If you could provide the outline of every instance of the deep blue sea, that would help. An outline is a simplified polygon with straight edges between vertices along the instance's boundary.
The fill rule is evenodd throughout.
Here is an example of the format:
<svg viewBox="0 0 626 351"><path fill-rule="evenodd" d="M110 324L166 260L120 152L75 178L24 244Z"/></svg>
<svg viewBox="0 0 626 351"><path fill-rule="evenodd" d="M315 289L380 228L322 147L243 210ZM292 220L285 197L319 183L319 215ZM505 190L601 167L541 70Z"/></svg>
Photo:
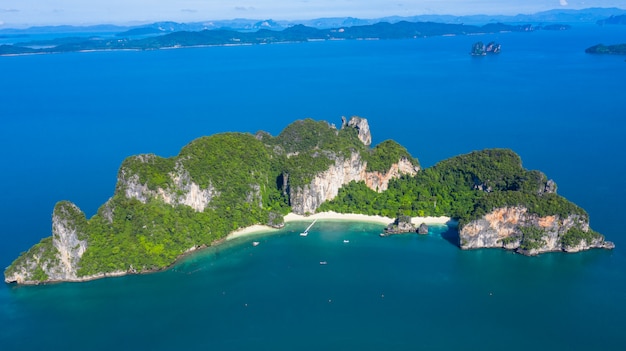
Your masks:
<svg viewBox="0 0 626 351"><path fill-rule="evenodd" d="M279 133L291 121L308 117L340 124L342 116L358 115L369 119L374 143L395 138L427 167L454 155L490 147L510 148L520 154L527 168L542 170L560 186L558 192L589 211L592 226L618 245L614 251L597 250L576 254L553 253L530 258L495 249L462 251L454 245L455 229L433 226L428 236L377 237L382 226L358 223L319 222L306 239L296 235L307 223L293 223L277 234L243 239L187 257L170 270L147 275L29 287L0 284L0 349L5 350L208 350L502 350L623 350L626 341L626 235L622 221L626 212L626 63L623 56L594 56L583 53L588 45L626 43L626 26L575 26L572 30L381 41L341 41L130 52L102 52L0 57L0 148L2 196L0 203L0 267L7 267L18 254L50 234L52 209L57 200L72 200L90 216L113 194L118 167L125 157L143 152L172 157L193 138L228 131ZM500 41L503 51L500 55L477 58L467 55L473 41Z"/></svg>

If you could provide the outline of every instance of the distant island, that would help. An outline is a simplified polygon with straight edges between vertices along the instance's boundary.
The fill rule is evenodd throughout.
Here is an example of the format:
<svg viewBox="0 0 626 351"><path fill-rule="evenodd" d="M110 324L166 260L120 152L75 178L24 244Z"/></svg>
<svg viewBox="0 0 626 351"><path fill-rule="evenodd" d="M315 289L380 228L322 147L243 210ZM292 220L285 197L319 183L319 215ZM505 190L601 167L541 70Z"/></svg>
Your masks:
<svg viewBox="0 0 626 351"><path fill-rule="evenodd" d="M327 40L368 40L417 38L447 35L464 35L506 32L529 32L539 29L567 29L567 26L559 25L549 25L544 27L529 25L511 25L499 23L492 23L481 26L427 22L413 22L402 21L395 23L381 22L369 25L361 25L324 29L319 29L302 25L295 25L282 30L261 29L253 32L222 29L194 31L177 31L165 34L134 39L135 35L147 35L161 32L153 28L137 28L122 33L114 39L104 39L97 37L71 37L32 41L0 46L0 55L15 55L114 50L147 50L204 46L265 44L270 43L299 42Z"/></svg>
<svg viewBox="0 0 626 351"><path fill-rule="evenodd" d="M622 55L626 55L626 43L623 44L609 45L598 44L594 46L590 47L585 50L586 53L595 54L607 54Z"/></svg>
<svg viewBox="0 0 626 351"><path fill-rule="evenodd" d="M470 53L473 56L484 56L488 54L497 54L501 52L501 45L495 42L489 42L489 43L485 45L482 41L480 41L473 44Z"/></svg>
<svg viewBox="0 0 626 351"><path fill-rule="evenodd" d="M186 253L218 243L233 231L259 224L280 228L287 214L307 215L327 211L399 218L395 224L406 223L405 217L446 216L458 220L459 232L458 246L462 249L497 247L528 255L551 251L575 252L592 248L613 248L613 244L589 227L589 216L585 211L556 193L557 184L538 171L524 169L518 155L508 149L490 149L453 157L426 169L399 144L389 139L371 148L371 132L366 118L343 118L339 128L324 121L300 120L288 125L277 137L261 131L254 135L246 133L226 133L198 138L182 148L177 156L165 158L150 154L127 157L120 166L114 194L89 220L76 205L68 201L57 202L52 215L52 234L19 256L4 272L6 283L33 284L58 281L82 281L104 277L161 270L169 266ZM390 226L389 233L407 230Z"/></svg>
<svg viewBox="0 0 626 351"><path fill-rule="evenodd" d="M611 15L610 17L600 20L599 19L596 23L600 25L626 25L626 15Z"/></svg>

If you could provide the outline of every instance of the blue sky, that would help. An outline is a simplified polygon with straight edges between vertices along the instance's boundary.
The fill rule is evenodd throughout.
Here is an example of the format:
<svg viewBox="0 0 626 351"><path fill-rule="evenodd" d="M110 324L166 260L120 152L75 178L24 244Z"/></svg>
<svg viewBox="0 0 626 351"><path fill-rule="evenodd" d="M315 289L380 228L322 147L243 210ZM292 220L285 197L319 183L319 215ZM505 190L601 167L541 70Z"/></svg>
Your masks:
<svg viewBox="0 0 626 351"><path fill-rule="evenodd" d="M425 14L451 14L455 15L478 14L507 14L532 13L557 8L579 9L589 7L625 7L626 0L384 0L0 0L0 28L5 27L66 24L81 25L109 23L116 24L140 23L169 20L183 22L240 18L269 19L281 20L286 19L306 19L324 17L338 17L349 16L363 18L374 18L392 15L407 16Z"/></svg>

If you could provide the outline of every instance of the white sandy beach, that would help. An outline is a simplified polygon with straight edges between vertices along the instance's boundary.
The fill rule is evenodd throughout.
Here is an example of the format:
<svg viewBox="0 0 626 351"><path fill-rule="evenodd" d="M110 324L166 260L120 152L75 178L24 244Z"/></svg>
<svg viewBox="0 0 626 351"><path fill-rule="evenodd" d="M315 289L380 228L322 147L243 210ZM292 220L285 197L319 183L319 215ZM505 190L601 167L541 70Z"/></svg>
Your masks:
<svg viewBox="0 0 626 351"><path fill-rule="evenodd" d="M318 213L306 216L290 213L284 218L285 223L299 221L307 221L316 219L323 220L337 220L356 221L377 223L385 225L392 223L395 219L393 218L375 215L351 214L346 214L329 211L327 212ZM440 225L448 223L452 218L441 216L443 217L412 217L412 223L418 225L422 223L429 225Z"/></svg>
<svg viewBox="0 0 626 351"><path fill-rule="evenodd" d="M353 214L347 214L331 212L327 212L317 213L307 216L290 213L284 217L285 223L303 221L311 221L316 219L321 220L337 220L354 221L374 223L385 225L392 223L395 219L393 218L375 215ZM230 240L255 234L272 232L279 230L265 225L253 225L248 227L240 229L229 234L224 240ZM444 225L450 222L451 218L443 216L441 217L412 217L412 223L419 225L422 223L429 225Z"/></svg>
<svg viewBox="0 0 626 351"><path fill-rule="evenodd" d="M242 228L228 234L225 240L230 240L251 235L261 233L266 233L271 232L279 230L266 225L262 225L256 224L258 225L254 225L244 228Z"/></svg>

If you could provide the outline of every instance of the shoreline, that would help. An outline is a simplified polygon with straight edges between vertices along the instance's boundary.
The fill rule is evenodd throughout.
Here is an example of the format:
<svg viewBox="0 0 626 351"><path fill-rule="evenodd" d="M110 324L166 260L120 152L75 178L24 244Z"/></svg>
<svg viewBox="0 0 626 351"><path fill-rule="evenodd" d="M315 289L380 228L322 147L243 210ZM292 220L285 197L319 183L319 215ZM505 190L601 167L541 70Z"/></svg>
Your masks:
<svg viewBox="0 0 626 351"><path fill-rule="evenodd" d="M180 255L170 264L164 268L142 271L117 271L105 273L100 273L88 276L80 277L73 279L55 280L33 283L16 283L19 285L31 285L48 284L66 282L85 282L110 277L118 277L130 275L140 275L154 273L170 269L191 254L200 251L209 247L214 247L232 240L258 234L270 234L278 231L282 229L271 227L267 225L256 224L247 227L241 228L230 233L225 237L215 241L209 246L195 246L190 248ZM291 212L284 217L284 223L303 222L307 222L313 220L323 220L344 221L363 222L380 224L385 226L393 222L396 219L377 215L352 214L347 214L328 211L305 216L296 214ZM454 225L457 223L449 217L442 216L440 217L411 217L412 223L419 225L422 223L429 225Z"/></svg>
<svg viewBox="0 0 626 351"><path fill-rule="evenodd" d="M386 226L395 221L395 218L373 215L367 215L356 213L342 213L329 211L316 213L307 216L289 212L285 217L285 224L297 222L306 222L314 220L324 220L374 223ZM272 227L262 224L254 224L248 227L238 229L230 233L223 238L212 243L211 246L219 245L224 242L257 234L268 234L278 231L282 229ZM411 221L418 226L423 223L427 225L445 225L456 226L456 221L449 217L444 216L438 217L411 217ZM189 252L196 251L192 247Z"/></svg>
<svg viewBox="0 0 626 351"><path fill-rule="evenodd" d="M284 223L303 222L314 220L352 221L357 222L363 222L380 224L386 226L393 222L396 219L377 215L370 215L349 213L348 214L331 211L312 214L307 216L296 214L291 212L284 217ZM267 225L256 224L248 227L241 228L230 233L222 239L216 241L210 246L218 245L224 242L257 234L262 234L275 232L281 230ZM411 217L412 223L419 225L423 223L427 225L456 225L456 221L448 217L444 216L436 217L429 216L427 217Z"/></svg>
<svg viewBox="0 0 626 351"><path fill-rule="evenodd" d="M307 216L290 213L284 217L285 223L314 220L316 219L321 220L330 220L353 221L375 223L387 225L395 221L395 218L386 217L378 215L350 214L339 213L331 211L323 212L317 213ZM422 222L428 225L446 225L456 223L449 217L444 216L438 217L433 217L430 216L426 217L411 217L411 222L419 226Z"/></svg>
<svg viewBox="0 0 626 351"><path fill-rule="evenodd" d="M267 225L256 224L251 226L242 228L239 229L230 233L225 237L212 244L211 246L218 245L224 242L256 234L269 233L274 232L280 230L280 229L272 227Z"/></svg>

